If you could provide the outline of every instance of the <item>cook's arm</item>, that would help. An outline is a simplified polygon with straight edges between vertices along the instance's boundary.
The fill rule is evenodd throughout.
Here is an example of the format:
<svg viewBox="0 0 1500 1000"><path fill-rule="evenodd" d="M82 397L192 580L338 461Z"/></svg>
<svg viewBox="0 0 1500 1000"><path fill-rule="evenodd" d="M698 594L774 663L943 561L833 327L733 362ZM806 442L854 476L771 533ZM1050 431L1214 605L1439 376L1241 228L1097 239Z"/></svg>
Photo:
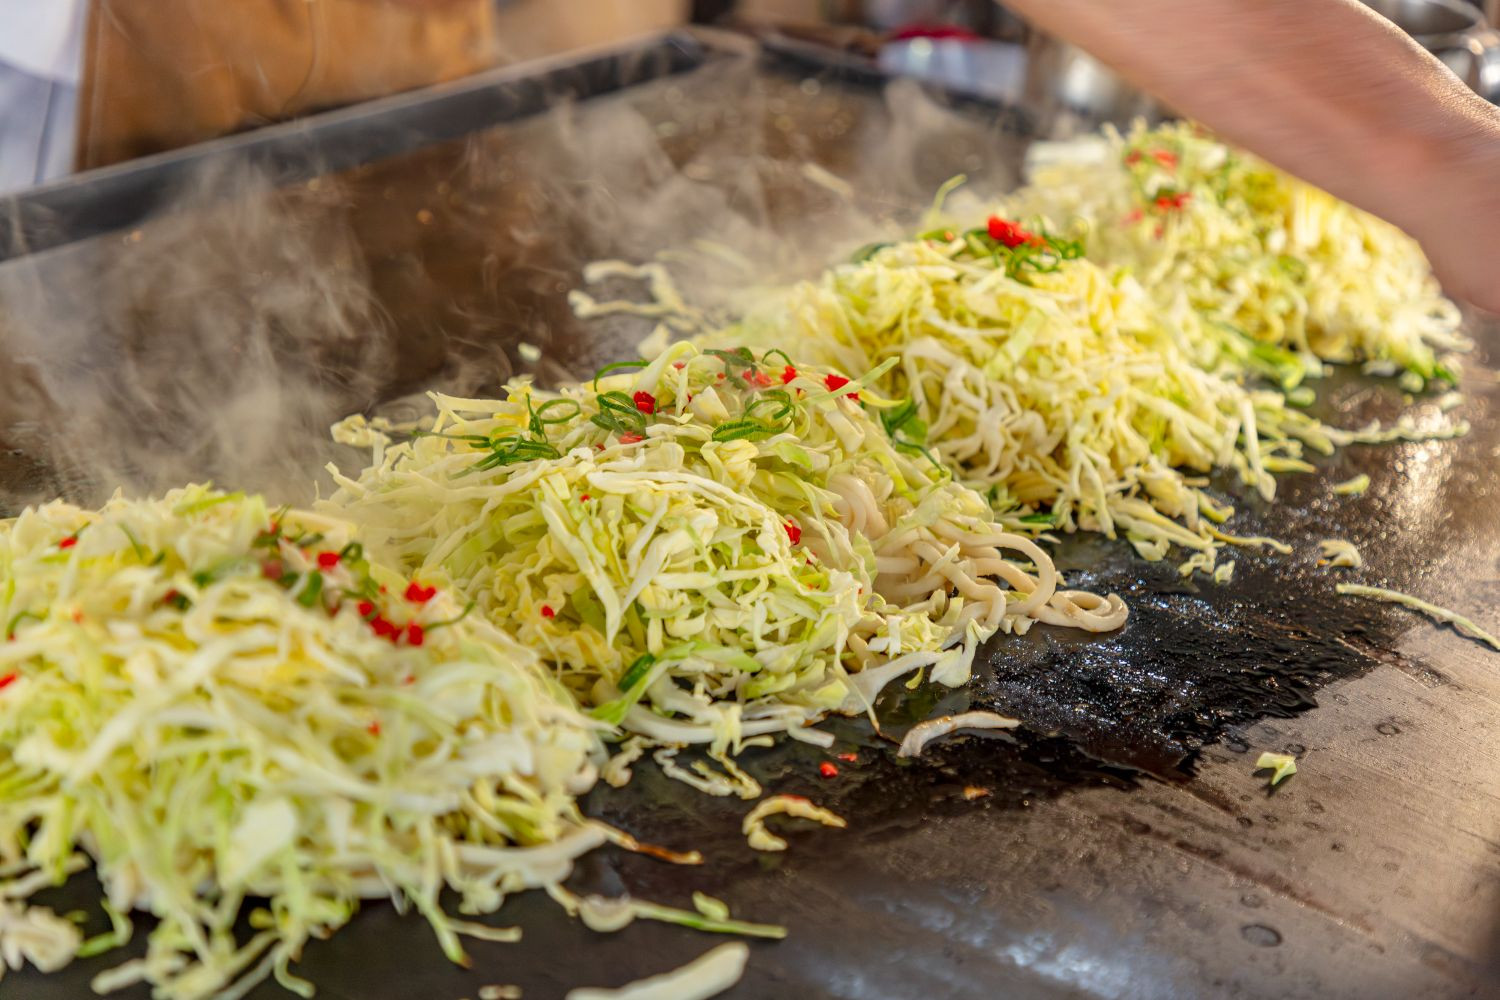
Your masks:
<svg viewBox="0 0 1500 1000"><path fill-rule="evenodd" d="M1420 239L1449 291L1500 312L1500 110L1473 94L1439 62L1400 31L1355 0L1003 0L1036 25L1093 53L1135 84L1226 137L1307 180L1398 225Z"/></svg>

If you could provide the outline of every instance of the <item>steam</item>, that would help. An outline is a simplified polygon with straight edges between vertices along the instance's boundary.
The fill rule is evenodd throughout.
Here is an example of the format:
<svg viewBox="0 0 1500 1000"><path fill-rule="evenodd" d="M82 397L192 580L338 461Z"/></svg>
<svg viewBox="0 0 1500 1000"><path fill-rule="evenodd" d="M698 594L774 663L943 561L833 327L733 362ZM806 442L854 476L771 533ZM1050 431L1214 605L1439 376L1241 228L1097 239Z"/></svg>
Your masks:
<svg viewBox="0 0 1500 1000"><path fill-rule="evenodd" d="M427 387L463 394L493 393L518 370L548 381L588 376L598 365L630 355L643 330L629 321L581 323L567 310L566 295L590 260L666 258L698 303L723 308L768 283L806 276L869 240L892 236L913 224L943 180L963 171L981 191L1011 186L1024 141L979 118L940 108L913 85L895 85L884 96L821 81L773 75L740 58L602 99L562 105L547 115L288 188L243 167L206 172L166 211L139 229L0 264L0 513L55 495L94 504L118 487L138 495L204 479L293 503L311 498L322 463L339 454L328 440L327 426L351 411L414 414ZM521 360L522 343L541 349L539 362Z"/></svg>
<svg viewBox="0 0 1500 1000"><path fill-rule="evenodd" d="M387 365L387 339L357 250L346 227L336 223L342 208L338 194L315 186L280 191L242 168L202 176L171 211L139 230L14 261L0 268L0 341L10 362L0 374L0 440L11 448L44 459L51 472L39 482L4 483L18 499L29 501L48 489L93 504L119 486L132 493L154 493L193 479L289 496L305 492L330 419L370 395Z"/></svg>

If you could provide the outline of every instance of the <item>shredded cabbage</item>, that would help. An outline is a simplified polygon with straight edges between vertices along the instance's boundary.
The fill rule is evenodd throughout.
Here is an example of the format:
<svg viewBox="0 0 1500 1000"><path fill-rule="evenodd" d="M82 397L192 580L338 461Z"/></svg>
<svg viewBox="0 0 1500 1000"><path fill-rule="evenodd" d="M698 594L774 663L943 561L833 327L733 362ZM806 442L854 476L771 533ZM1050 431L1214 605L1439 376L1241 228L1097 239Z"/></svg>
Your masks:
<svg viewBox="0 0 1500 1000"><path fill-rule="evenodd" d="M817 822L829 827L843 829L848 825L843 818L799 795L779 794L764 799L745 816L742 822L742 832L746 835L749 846L754 850L766 852L786 851L788 845L786 840L771 832L765 821L772 815L785 815Z"/></svg>
<svg viewBox="0 0 1500 1000"><path fill-rule="evenodd" d="M742 976L749 957L748 947L739 941L720 945L680 968L628 984L617 989L583 988L571 990L565 1000L708 1000L735 985Z"/></svg>
<svg viewBox="0 0 1500 1000"><path fill-rule="evenodd" d="M1051 561L1034 542L995 523L983 498L957 483L883 419L904 408L871 392L875 374L854 381L824 367L798 365L774 350L757 358L744 349L703 352L683 342L652 361L622 365L591 383L545 394L523 380L511 383L506 400L469 400L433 395L440 413L429 430L401 443L377 442L373 465L354 479L339 474L331 508L356 521L371 548L418 576L446 581L477 604L479 613L536 650L597 717L663 744L710 742L716 753L738 752L747 737L776 732L817 740L802 727L832 710L865 711L885 683L917 669L950 686L966 681L977 645L998 630L1023 630L1038 620L1096 630L1117 628L1126 615L1121 600L1062 590Z"/></svg>
<svg viewBox="0 0 1500 1000"><path fill-rule="evenodd" d="M1269 785L1273 787L1285 779L1296 773L1298 769L1295 756L1288 754L1269 752L1264 752L1259 755L1255 765L1255 771L1268 770L1273 772L1269 777Z"/></svg>
<svg viewBox="0 0 1500 1000"><path fill-rule="evenodd" d="M823 363L852 370L884 369L879 391L916 401L911 431L953 468L964 483L984 492L1006 523L1016 529L1088 530L1129 539L1144 558L1161 559L1175 546L1193 552L1183 569L1212 572L1221 545L1240 541L1214 527L1233 513L1183 473L1228 468L1267 499L1275 494L1274 472L1306 468L1305 451L1328 453L1344 438L1288 405L1279 391L1256 388L1198 365L1134 279L1081 259L1061 260L1044 270L1012 273L1005 248L980 229L888 245L790 290L777 304L733 327L701 335L704 342L792 335Z"/></svg>
<svg viewBox="0 0 1500 1000"><path fill-rule="evenodd" d="M1363 559L1357 547L1347 540L1339 539L1325 539L1318 542L1323 564L1341 568L1359 568L1363 566Z"/></svg>
<svg viewBox="0 0 1500 1000"><path fill-rule="evenodd" d="M241 995L269 975L306 996L312 989L288 970L305 942L343 926L365 898L388 897L425 915L450 959L465 961L458 934L513 940L520 932L454 920L440 909L439 893L452 889L466 913L491 913L511 891L560 882L577 856L605 837L578 815L573 797L590 787L602 758L597 725L580 714L532 653L477 617L465 621L451 594L370 564L346 523L302 511L271 512L261 499L189 487L153 501L113 500L97 513L55 502L0 523L0 613L7 622L0 663L0 900L0 954L13 969L23 957L45 970L128 941L132 909L158 917L145 956L97 977L101 991L145 981L167 1000ZM80 868L84 854L94 862L116 930L86 943L66 921L16 901ZM247 914L252 936L236 938L235 922Z"/></svg>
<svg viewBox="0 0 1500 1000"><path fill-rule="evenodd" d="M1087 228L1089 258L1107 267L1126 269L1147 289L1163 314L1198 346L1198 358L1209 368L1222 360L1272 377L1289 389L1322 361L1387 363L1426 379L1454 381L1454 362L1439 353L1467 349L1458 308L1443 295L1418 244L1396 228L1207 135L1190 123L1174 123L1151 129L1139 124L1124 136L1111 131L1092 157L1071 156L1032 170L1029 184L1005 201L1008 213Z"/></svg>
<svg viewBox="0 0 1500 1000"><path fill-rule="evenodd" d="M1279 548L1274 540L1236 537L1217 528L1235 512L1205 492L1201 474L1226 469L1268 501L1275 496L1277 474L1314 471L1307 458L1345 444L1453 436L1467 432L1464 422L1421 428L1408 414L1394 425L1349 431L1324 425L1298 409L1312 394L1298 382L1328 359L1404 365L1429 377L1452 377L1434 359L1433 346L1458 347L1456 309L1439 295L1419 251L1401 233L1179 128L1118 141L1124 159L1099 167L1056 165L1013 200L1016 211L969 228L940 225L910 240L874 245L811 281L783 290L730 326L698 328L699 344L766 343L793 337L810 359L836 369L883 372L874 385L883 395L913 400L904 439L931 449L967 485L986 493L1001 520L1014 529L1086 530L1128 539L1148 561L1186 551L1180 569L1226 579L1232 571L1219 562L1224 545ZM1163 220L1164 260L1142 261L1126 254L1135 237L1091 214L1093 192L1112 183L1122 199L1147 198ZM1015 213L1045 209L1085 234L1089 245L1053 233L1045 215ZM1386 277L1391 290L1357 299L1374 272ZM1266 249L1250 237L1277 249L1281 263L1261 268ZM1269 323L1244 334L1242 310ZM1153 158L1138 151L1170 143L1177 151ZM1167 193L1162 177L1175 177L1183 188ZM1278 216L1255 198L1287 208Z"/></svg>

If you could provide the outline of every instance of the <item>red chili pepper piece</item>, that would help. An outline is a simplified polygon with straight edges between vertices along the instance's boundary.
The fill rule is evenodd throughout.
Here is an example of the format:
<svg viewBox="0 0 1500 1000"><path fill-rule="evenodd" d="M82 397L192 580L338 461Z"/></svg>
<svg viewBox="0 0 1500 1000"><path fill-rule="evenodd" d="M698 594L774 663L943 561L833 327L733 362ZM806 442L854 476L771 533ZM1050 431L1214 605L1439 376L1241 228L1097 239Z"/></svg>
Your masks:
<svg viewBox="0 0 1500 1000"><path fill-rule="evenodd" d="M1152 153L1153 158L1162 166L1168 169L1175 169L1179 160L1176 155L1170 151L1164 150L1157 150Z"/></svg>
<svg viewBox="0 0 1500 1000"><path fill-rule="evenodd" d="M77 543L79 539L75 536L70 536L65 538L58 543L58 548L65 550L73 548Z"/></svg>
<svg viewBox="0 0 1500 1000"><path fill-rule="evenodd" d="M334 552L320 552L317 556L317 563L320 568L326 570L332 569L340 564L341 558L339 554Z"/></svg>
<svg viewBox="0 0 1500 1000"><path fill-rule="evenodd" d="M1139 163L1142 158L1141 152L1137 150L1132 150L1125 156L1124 161L1127 166L1133 166Z"/></svg>
<svg viewBox="0 0 1500 1000"><path fill-rule="evenodd" d="M549 619L555 618L555 610L549 605L543 605L540 610L542 617Z"/></svg>
<svg viewBox="0 0 1500 1000"><path fill-rule="evenodd" d="M8 672L0 676L0 691L9 686L19 679L19 675L15 672Z"/></svg>
<svg viewBox="0 0 1500 1000"><path fill-rule="evenodd" d="M796 378L798 373L794 366L788 364L783 370L781 378L783 384L788 384Z"/></svg>
<svg viewBox="0 0 1500 1000"><path fill-rule="evenodd" d="M369 733L374 736L380 735L381 731L381 723L377 720L371 722L366 728Z"/></svg>
<svg viewBox="0 0 1500 1000"><path fill-rule="evenodd" d="M410 623L407 627L407 643L413 646L422 646L425 640L425 630L420 624L414 623Z"/></svg>
<svg viewBox="0 0 1500 1000"><path fill-rule="evenodd" d="M622 444L630 444L637 443L645 439L642 435L632 432L624 432L619 435L619 439Z"/></svg>
<svg viewBox="0 0 1500 1000"><path fill-rule="evenodd" d="M588 502L591 498L590 494L584 493L579 498L581 502Z"/></svg>
<svg viewBox="0 0 1500 1000"><path fill-rule="evenodd" d="M832 778L838 776L839 771L836 765L831 762L825 761L819 764L818 772L824 778Z"/></svg>
<svg viewBox="0 0 1500 1000"><path fill-rule="evenodd" d="M261 569L261 573L264 578L275 581L280 580L284 573L284 567L281 561L277 560L268 560L262 563Z"/></svg>
<svg viewBox="0 0 1500 1000"><path fill-rule="evenodd" d="M835 755L841 760L850 763L854 763L858 761L858 754L851 752L846 752Z"/></svg>
<svg viewBox="0 0 1500 1000"><path fill-rule="evenodd" d="M1124 225L1133 225L1139 222L1143 219L1144 215L1143 211L1138 208L1129 212L1122 220Z"/></svg>
<svg viewBox="0 0 1500 1000"><path fill-rule="evenodd" d="M1160 209L1166 210L1181 209L1191 197L1191 192L1181 192L1175 194L1158 196L1155 201L1156 206Z"/></svg>
<svg viewBox="0 0 1500 1000"><path fill-rule="evenodd" d="M357 610L361 618L370 619L374 613L375 607L373 603L366 600L357 603Z"/></svg>
<svg viewBox="0 0 1500 1000"><path fill-rule="evenodd" d="M404 592L405 599L410 602L420 604L430 601L437 593L437 587L424 587L415 581L411 581Z"/></svg>
<svg viewBox="0 0 1500 1000"><path fill-rule="evenodd" d="M685 362L680 361L673 363L673 368L677 370L683 370L686 366Z"/></svg>
<svg viewBox="0 0 1500 1000"><path fill-rule="evenodd" d="M827 389L831 392L835 392L850 382L850 379L837 374L830 374L825 377L824 383ZM848 398L855 401L859 401L859 396L858 392L846 394Z"/></svg>
<svg viewBox="0 0 1500 1000"><path fill-rule="evenodd" d="M784 528L791 544L795 545L800 543L802 535L802 529L795 523L789 521L784 523Z"/></svg>
<svg viewBox="0 0 1500 1000"><path fill-rule="evenodd" d="M1008 248L1014 248L1024 244L1039 245L1042 241L1037 235L1030 232L1017 223L1005 220L997 216L990 216L987 226L990 237Z"/></svg>
<svg viewBox="0 0 1500 1000"><path fill-rule="evenodd" d="M643 391L638 391L633 394L633 399L636 409L645 414L654 414L656 410L657 402L655 398L651 393Z"/></svg>

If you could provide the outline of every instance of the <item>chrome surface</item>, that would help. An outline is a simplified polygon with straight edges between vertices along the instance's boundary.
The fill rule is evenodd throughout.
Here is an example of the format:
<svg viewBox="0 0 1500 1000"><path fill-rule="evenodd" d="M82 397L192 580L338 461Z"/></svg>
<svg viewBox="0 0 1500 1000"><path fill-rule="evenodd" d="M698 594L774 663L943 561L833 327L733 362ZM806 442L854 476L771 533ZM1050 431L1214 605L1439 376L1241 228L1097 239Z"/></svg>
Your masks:
<svg viewBox="0 0 1500 1000"><path fill-rule="evenodd" d="M1500 33L1493 29L1484 11L1462 0L1362 0L1366 5L1389 20L1441 60L1477 93L1491 101L1500 100Z"/></svg>

